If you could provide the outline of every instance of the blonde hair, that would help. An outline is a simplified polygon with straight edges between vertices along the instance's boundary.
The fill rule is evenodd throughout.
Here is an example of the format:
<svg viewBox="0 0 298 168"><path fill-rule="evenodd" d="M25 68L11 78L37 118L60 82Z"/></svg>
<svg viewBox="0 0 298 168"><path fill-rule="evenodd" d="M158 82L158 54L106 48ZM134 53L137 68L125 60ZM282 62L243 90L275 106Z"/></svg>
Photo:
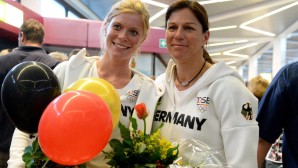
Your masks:
<svg viewBox="0 0 298 168"><path fill-rule="evenodd" d="M144 40L147 36L147 35L149 28L149 20L150 16L148 11L145 5L139 0L121 0L112 6L110 10L106 16L102 24L101 29L100 35L101 47L101 53L105 52L106 44L106 28L107 26L115 16L116 16L123 13L133 13L140 14L142 18L143 22L143 27L144 31L142 36L142 40Z"/></svg>
<svg viewBox="0 0 298 168"><path fill-rule="evenodd" d="M70 58L64 53L60 52L53 52L49 53L49 55L56 59L56 60L60 62L66 61Z"/></svg>
<svg viewBox="0 0 298 168"><path fill-rule="evenodd" d="M132 68L136 68L136 61L135 57L132 57L130 61L130 67Z"/></svg>
<svg viewBox="0 0 298 168"><path fill-rule="evenodd" d="M1 49L0 56L5 55L11 52L13 50L11 49L3 49L2 51Z"/></svg>
<svg viewBox="0 0 298 168"><path fill-rule="evenodd" d="M260 76L257 76L253 78L248 82L248 86L247 86L250 91L260 100L261 100L261 99L269 85L269 81L265 79Z"/></svg>

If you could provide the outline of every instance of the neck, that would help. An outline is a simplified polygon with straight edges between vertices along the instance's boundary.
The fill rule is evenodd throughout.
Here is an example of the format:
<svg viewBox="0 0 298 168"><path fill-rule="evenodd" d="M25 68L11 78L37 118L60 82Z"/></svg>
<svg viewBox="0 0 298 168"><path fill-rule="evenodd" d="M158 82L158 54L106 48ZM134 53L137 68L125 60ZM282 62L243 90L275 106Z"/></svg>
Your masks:
<svg viewBox="0 0 298 168"><path fill-rule="evenodd" d="M99 60L98 59L97 66L98 72L98 76L103 79L104 79L109 82L117 89L118 89L122 88L128 84L131 79L132 73L129 67L128 68L128 63L124 64L125 63L119 64L114 62L108 61L103 58Z"/></svg>
<svg viewBox="0 0 298 168"><path fill-rule="evenodd" d="M26 41L24 42L23 42L21 46L28 46L39 47L43 46L41 44L32 42L30 41Z"/></svg>
<svg viewBox="0 0 298 168"><path fill-rule="evenodd" d="M98 61L98 69L105 74L115 75L117 76L121 76L126 74L131 71L129 67L129 60L114 59L111 57L105 55L99 60Z"/></svg>
<svg viewBox="0 0 298 168"><path fill-rule="evenodd" d="M179 77L177 67L175 67L175 71L176 79L180 86L181 85L183 87L188 87L192 82L193 84L200 75L201 77L201 72L202 72L206 64L206 61L204 61L204 62L200 67L199 65L200 69L198 70L196 71L198 72L192 73L187 73L192 75L190 76L192 77L189 77L190 75L187 77L182 77L182 81L180 77L181 77L182 73L181 72ZM196 68L195 68L194 69L198 69ZM191 71L194 72L193 70ZM198 67L197 65L196 67Z"/></svg>

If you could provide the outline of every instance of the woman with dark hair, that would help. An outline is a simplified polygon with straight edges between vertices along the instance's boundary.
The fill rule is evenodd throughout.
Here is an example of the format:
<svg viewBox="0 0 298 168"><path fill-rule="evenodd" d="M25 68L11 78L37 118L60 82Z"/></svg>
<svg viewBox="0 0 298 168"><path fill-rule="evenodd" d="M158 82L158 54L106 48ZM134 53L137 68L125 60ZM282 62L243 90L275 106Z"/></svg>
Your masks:
<svg viewBox="0 0 298 168"><path fill-rule="evenodd" d="M183 0L179 0L170 5L166 13L166 37L167 47L172 59L170 60L165 73L156 79L156 83L162 86L165 92L157 108L154 118L153 129L159 126L161 122L165 124L161 129L161 136L172 141L177 141L181 139L193 139L201 141L212 149L218 151L221 156L226 160L227 164L234 168L257 168L258 124L255 119L258 107L257 100L248 90L239 74L224 63L220 62L215 64L210 57L204 47L207 43L210 36L207 11L197 1Z"/></svg>

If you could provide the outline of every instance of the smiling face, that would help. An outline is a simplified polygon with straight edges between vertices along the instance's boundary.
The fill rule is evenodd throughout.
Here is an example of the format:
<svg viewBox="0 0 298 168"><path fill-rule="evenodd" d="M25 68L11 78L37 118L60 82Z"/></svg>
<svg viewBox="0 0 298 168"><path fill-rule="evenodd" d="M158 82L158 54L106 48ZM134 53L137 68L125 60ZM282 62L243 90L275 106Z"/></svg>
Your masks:
<svg viewBox="0 0 298 168"><path fill-rule="evenodd" d="M166 35L167 47L171 55L175 59L180 60L198 57L198 55L203 55L203 46L206 45L210 35L209 31L203 32L201 24L189 8L185 8L173 12L170 16L167 22Z"/></svg>
<svg viewBox="0 0 298 168"><path fill-rule="evenodd" d="M125 59L130 59L137 50L143 40L143 36L144 32L143 27L143 23L141 15L134 13L121 13L113 18L106 26L106 40L107 52L110 56L117 57Z"/></svg>

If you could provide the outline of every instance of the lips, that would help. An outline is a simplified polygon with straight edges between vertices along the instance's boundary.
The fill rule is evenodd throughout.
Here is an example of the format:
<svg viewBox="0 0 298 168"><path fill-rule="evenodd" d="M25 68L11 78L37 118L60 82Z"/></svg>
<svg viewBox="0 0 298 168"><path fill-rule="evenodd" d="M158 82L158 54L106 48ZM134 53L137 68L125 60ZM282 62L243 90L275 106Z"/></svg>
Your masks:
<svg viewBox="0 0 298 168"><path fill-rule="evenodd" d="M112 42L114 45L115 46L119 48L126 49L131 48L129 47L118 43Z"/></svg>
<svg viewBox="0 0 298 168"><path fill-rule="evenodd" d="M179 44L171 44L172 47L187 47L187 45Z"/></svg>

